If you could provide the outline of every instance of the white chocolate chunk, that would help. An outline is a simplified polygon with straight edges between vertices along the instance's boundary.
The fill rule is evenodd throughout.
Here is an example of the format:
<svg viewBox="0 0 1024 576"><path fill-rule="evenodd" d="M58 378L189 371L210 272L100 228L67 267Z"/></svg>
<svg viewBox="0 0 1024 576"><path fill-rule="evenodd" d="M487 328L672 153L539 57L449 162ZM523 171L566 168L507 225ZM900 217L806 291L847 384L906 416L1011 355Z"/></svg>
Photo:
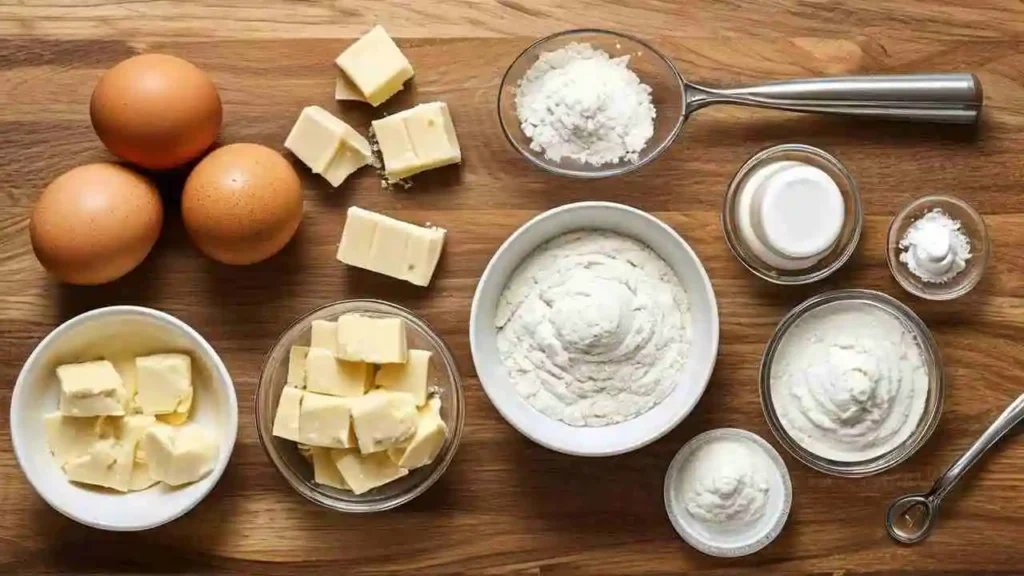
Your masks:
<svg viewBox="0 0 1024 576"><path fill-rule="evenodd" d="M381 104L402 89L404 82L413 77L413 70L409 62L395 43L381 26L376 26L351 45L337 57L336 64L359 90L368 102L375 106Z"/></svg>
<svg viewBox="0 0 1024 576"><path fill-rule="evenodd" d="M355 446L351 425L351 407L354 400L307 392L303 396L300 409L298 441L312 447L339 448L347 448Z"/></svg>
<svg viewBox="0 0 1024 576"><path fill-rule="evenodd" d="M407 362L403 364L383 364L375 376L375 386L391 391L408 393L414 397L418 406L424 405L427 400L427 386L431 352L425 350L409 349L408 353Z"/></svg>
<svg viewBox="0 0 1024 576"><path fill-rule="evenodd" d="M428 286L438 263L447 233L443 228L418 226L353 206L349 208L336 258L343 263L407 281L418 286Z"/></svg>
<svg viewBox="0 0 1024 576"><path fill-rule="evenodd" d="M406 363L408 356L408 351L404 321L400 318L392 317L376 317L359 314L345 314L337 320L338 330L337 356L345 360L371 363L375 364Z"/></svg>
<svg viewBox="0 0 1024 576"><path fill-rule="evenodd" d="M416 433L406 447L388 449L388 455L399 466L409 470L421 467L431 463L435 460L446 440L447 428L440 415L440 400L436 397L431 399L419 410Z"/></svg>
<svg viewBox="0 0 1024 576"><path fill-rule="evenodd" d="M358 495L408 475L408 470L398 467L384 452L366 455L350 452L338 453L336 463L341 475L354 494Z"/></svg>
<svg viewBox="0 0 1024 576"><path fill-rule="evenodd" d="M352 400L351 409L352 423L361 453L368 454L407 444L416 433L418 412L413 397L407 394L376 389L361 397Z"/></svg>
<svg viewBox="0 0 1024 576"><path fill-rule="evenodd" d="M336 396L361 396L372 378L372 366L362 362L351 362L339 360L328 351L317 348L311 348L306 358L306 391Z"/></svg>

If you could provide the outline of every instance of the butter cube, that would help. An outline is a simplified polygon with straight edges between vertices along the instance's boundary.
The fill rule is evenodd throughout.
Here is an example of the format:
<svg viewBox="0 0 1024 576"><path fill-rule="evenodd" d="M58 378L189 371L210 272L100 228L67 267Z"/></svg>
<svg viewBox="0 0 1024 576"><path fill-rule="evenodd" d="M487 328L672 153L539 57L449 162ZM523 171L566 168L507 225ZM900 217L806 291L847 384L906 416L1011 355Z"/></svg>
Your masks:
<svg viewBox="0 0 1024 576"><path fill-rule="evenodd" d="M427 400L427 384L431 352L425 350L409 349L406 364L383 364L375 377L375 386L391 391L408 393L414 397L418 406L424 405Z"/></svg>
<svg viewBox="0 0 1024 576"><path fill-rule="evenodd" d="M444 242L446 232L443 228L418 226L353 206L349 210L336 258L343 263L404 280L419 286L428 286L438 263Z"/></svg>
<svg viewBox="0 0 1024 576"><path fill-rule="evenodd" d="M272 433L274 436L293 441L298 442L300 434L299 430L301 406L305 393L297 388L285 386L282 390L275 414Z"/></svg>
<svg viewBox="0 0 1024 576"><path fill-rule="evenodd" d="M122 454L115 439L109 438L94 442L85 454L71 459L64 465L64 470L69 480L76 482L111 488L123 492L127 492L129 487L128 479L123 480L118 474L118 456Z"/></svg>
<svg viewBox="0 0 1024 576"><path fill-rule="evenodd" d="M191 357L186 354L168 353L140 357L136 358L136 390L135 402L144 414L188 413L191 407L193 395Z"/></svg>
<svg viewBox="0 0 1024 576"><path fill-rule="evenodd" d="M56 371L61 390L60 403L60 412L69 416L81 416L124 415L128 397L123 381L111 362L105 360L57 366Z"/></svg>
<svg viewBox="0 0 1024 576"><path fill-rule="evenodd" d="M376 364L403 363L407 361L408 353L404 321L400 318L371 317L359 314L346 314L338 318L338 342L337 351L338 357L346 360L366 362Z"/></svg>
<svg viewBox="0 0 1024 576"><path fill-rule="evenodd" d="M63 415L59 411L44 415L43 419L45 434L50 451L58 465L62 466L70 460L86 454L92 444L101 439L101 428L104 417L75 417Z"/></svg>
<svg viewBox="0 0 1024 576"><path fill-rule="evenodd" d="M341 475L337 466L335 460L340 458L346 453L356 451L342 450L336 450L318 447L311 447L310 451L314 472L314 482L339 489L350 490L350 488Z"/></svg>
<svg viewBox="0 0 1024 576"><path fill-rule="evenodd" d="M351 409L352 422L360 452L366 454L377 452L404 445L413 437L416 431L418 414L413 397L405 393L391 392L377 389L372 391L361 397L352 400Z"/></svg>
<svg viewBox="0 0 1024 576"><path fill-rule="evenodd" d="M309 347L299 346L294 346L290 349L289 356L289 361L286 382L286 386L301 389L305 388L306 372L306 359L309 351Z"/></svg>
<svg viewBox="0 0 1024 576"><path fill-rule="evenodd" d="M150 476L148 463L136 461L131 472L131 478L129 484L129 491L137 491L146 489L158 483L158 481Z"/></svg>
<svg viewBox="0 0 1024 576"><path fill-rule="evenodd" d="M336 355L337 347L337 324L334 322L319 320L314 320L311 325L311 341L310 348L316 348L329 351L331 354Z"/></svg>
<svg viewBox="0 0 1024 576"><path fill-rule="evenodd" d="M142 448L145 452L151 478L176 486L196 481L210 473L216 465L219 448L212 435L204 429L196 425L174 427L158 423L148 429L142 439Z"/></svg>
<svg viewBox="0 0 1024 576"><path fill-rule="evenodd" d="M336 396L358 396L363 394L372 377L372 366L361 362L349 362L339 360L328 351L312 347L306 357L307 391Z"/></svg>
<svg viewBox="0 0 1024 576"><path fill-rule="evenodd" d="M336 464L342 477L354 493L358 495L408 475L408 470L398 467L384 452L366 455L350 452L336 454Z"/></svg>
<svg viewBox="0 0 1024 576"><path fill-rule="evenodd" d="M447 433L447 427L440 415L440 400L436 397L430 399L418 412L417 428L414 436L407 446L403 448L392 448L388 450L388 455L398 466L410 470L424 466L434 461L444 444Z"/></svg>
<svg viewBox="0 0 1024 576"><path fill-rule="evenodd" d="M387 178L394 181L428 170L461 162L461 151L447 104L440 102L419 104L415 107L372 122L373 131L380 149Z"/></svg>
<svg viewBox="0 0 1024 576"><path fill-rule="evenodd" d="M140 438L155 422L155 417L144 415L131 415L120 420L116 428L117 437L109 437L95 440L84 453L68 460L64 466L64 471L70 480L114 489L125 493L131 488L136 449Z"/></svg>
<svg viewBox="0 0 1024 576"><path fill-rule="evenodd" d="M315 173L323 176L336 188L355 170L370 163L372 156L369 142L352 127L323 108L316 106L310 106L303 109L285 142L285 147L289 150Z"/></svg>
<svg viewBox="0 0 1024 576"><path fill-rule="evenodd" d="M409 62L394 42L382 27L378 25L351 45L337 57L336 64L356 86L368 102L376 107L402 89L404 82L413 76L413 70Z"/></svg>
<svg viewBox="0 0 1024 576"><path fill-rule="evenodd" d="M312 447L341 448L353 447L355 443L352 437L351 422L351 413L352 399L341 398L306 392L301 403L299 419L299 432L297 441Z"/></svg>

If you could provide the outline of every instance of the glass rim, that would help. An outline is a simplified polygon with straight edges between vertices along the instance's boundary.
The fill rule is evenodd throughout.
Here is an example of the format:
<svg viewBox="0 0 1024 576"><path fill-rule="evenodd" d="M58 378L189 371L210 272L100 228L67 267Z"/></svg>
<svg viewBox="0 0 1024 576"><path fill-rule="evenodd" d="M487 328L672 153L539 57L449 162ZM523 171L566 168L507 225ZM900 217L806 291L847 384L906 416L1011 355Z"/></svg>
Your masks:
<svg viewBox="0 0 1024 576"><path fill-rule="evenodd" d="M935 431L943 410L945 390L945 377L940 350L931 332L920 318L907 306L885 293L866 289L841 289L822 293L805 300L784 316L766 346L759 369L759 394L764 416L774 436L790 454L803 463L818 471L841 477L865 477L888 470L906 461L922 447ZM883 309L912 329L925 358L929 380L929 397L934 397L934 405L927 402L921 420L908 438L887 453L862 461L838 461L819 456L799 444L785 428L779 418L772 400L771 385L771 370L777 350L791 328L812 311L835 303L857 301L867 303Z"/></svg>
<svg viewBox="0 0 1024 576"><path fill-rule="evenodd" d="M283 330L264 358L253 397L253 414L258 440L265 454L293 490L311 502L332 510L351 513L371 513L392 509L407 503L425 492L443 475L453 460L459 446L464 426L465 415L463 382L450 348L427 321L414 312L400 305L377 299L346 299L318 306L294 320ZM431 466L431 472L420 482L413 485L406 491L379 501L370 500L357 502L344 501L322 492L311 482L298 475L281 457L277 450L271 446L272 440L265 435L261 424L267 416L261 408L263 391L271 386L269 379L275 368L270 365L275 356L280 356L286 340L292 332L301 328L315 316L333 309L356 306L380 307L411 323L435 346L450 375L455 398L453 409L454 418L450 424L449 435L450 442ZM370 313L377 312L373 310L361 310Z"/></svg>
<svg viewBox="0 0 1024 576"><path fill-rule="evenodd" d="M580 28L560 31L544 37L533 42L516 56L503 73L499 86L496 110L500 126L506 139L519 154L531 164L553 174L578 179L597 179L628 174L650 163L671 146L679 135L686 120L686 85L682 76L672 61L660 51L647 42L633 35L599 28ZM528 55L548 43L563 37L587 35L585 34L606 35L626 40L637 44L656 56L671 72L677 81L680 93L680 113L670 134L652 151L636 162L612 168L589 171L567 169L537 159L520 145L513 136L501 112L507 86L511 85L510 76L516 65Z"/></svg>

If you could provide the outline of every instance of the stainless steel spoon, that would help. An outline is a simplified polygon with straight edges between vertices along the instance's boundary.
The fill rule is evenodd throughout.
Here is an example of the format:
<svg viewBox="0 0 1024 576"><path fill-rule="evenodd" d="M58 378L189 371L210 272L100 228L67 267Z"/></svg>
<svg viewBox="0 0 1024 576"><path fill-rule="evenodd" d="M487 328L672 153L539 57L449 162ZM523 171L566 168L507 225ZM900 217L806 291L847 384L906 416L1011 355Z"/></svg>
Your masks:
<svg viewBox="0 0 1024 576"><path fill-rule="evenodd" d="M715 104L729 104L798 112L819 113L898 120L960 124L972 124L977 122L983 102L983 89L976 75L966 73L930 74L840 77L776 82L751 87L727 89L715 89L699 86L684 80L684 119L697 110Z"/></svg>
<svg viewBox="0 0 1024 576"><path fill-rule="evenodd" d="M1004 411L982 435L935 483L927 494L910 494L896 499L889 507L886 518L886 528L891 537L900 543L911 544L919 542L928 536L934 525L941 501L972 465L976 462L999 440L1018 423L1024 420L1024 394L1007 407Z"/></svg>

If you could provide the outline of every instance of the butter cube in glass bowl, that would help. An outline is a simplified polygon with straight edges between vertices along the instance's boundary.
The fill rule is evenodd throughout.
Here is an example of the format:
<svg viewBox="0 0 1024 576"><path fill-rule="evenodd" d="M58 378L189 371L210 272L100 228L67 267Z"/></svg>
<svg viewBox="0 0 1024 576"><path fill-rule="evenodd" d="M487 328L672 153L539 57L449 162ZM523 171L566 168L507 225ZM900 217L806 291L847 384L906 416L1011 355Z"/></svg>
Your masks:
<svg viewBox="0 0 1024 576"><path fill-rule="evenodd" d="M320 307L301 317L286 329L265 358L255 396L255 417L259 439L271 461L296 492L313 502L334 510L357 513L377 512L397 507L422 494L441 477L451 463L459 443L464 421L464 403L462 382L451 351L433 328L413 312L393 304L375 300L347 300ZM411 470L397 479L358 495L352 491L314 482L314 465L301 452L297 443L273 435L274 421L282 391L288 382L289 358L293 346L309 346L315 322L336 322L339 317L348 313L372 317L401 319L405 327L408 349L429 351L427 393L440 401L440 416L447 429L447 435L436 457L431 463Z"/></svg>

